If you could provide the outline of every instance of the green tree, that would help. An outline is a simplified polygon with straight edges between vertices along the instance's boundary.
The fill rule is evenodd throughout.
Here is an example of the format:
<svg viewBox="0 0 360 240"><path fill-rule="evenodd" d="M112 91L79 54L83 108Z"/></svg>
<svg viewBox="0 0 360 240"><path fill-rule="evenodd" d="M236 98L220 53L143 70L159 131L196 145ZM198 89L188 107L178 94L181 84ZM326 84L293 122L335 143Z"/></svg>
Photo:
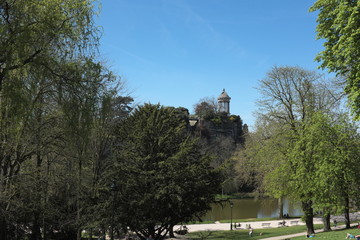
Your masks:
<svg viewBox="0 0 360 240"><path fill-rule="evenodd" d="M11 99L12 95L3 95L7 108L2 112L7 114L9 122L2 122L3 126L2 133L7 142L1 144L1 156L11 161L2 161L4 171L0 201L2 213L1 217L7 221L2 226L4 239L18 239L22 236L29 234L31 239L58 238L74 239L79 231L87 226L95 213L88 210L94 203L98 179L103 172L101 168L102 161L107 157L111 143L108 136L103 137L97 130L105 127L109 128L119 121L129 111L128 102L132 98L117 96L117 90L107 88L114 80L111 73L98 63L88 60L69 64L61 78L45 72L31 72L26 79L28 85L15 91L21 93L23 101L17 102ZM65 76L70 81L64 86L61 81Z"/></svg>
<svg viewBox="0 0 360 240"><path fill-rule="evenodd" d="M94 205L98 191L99 174L103 174L103 161L109 154L110 137L104 131L102 136L100 129L106 128L103 124L109 125L120 120L123 104L107 104L121 99L116 90L111 88L118 79L96 60L99 35L93 21L94 7L92 0L72 0L68 1L56 0L28 0L5 0L0 3L0 159L0 239L19 239L29 234L30 239L53 239L62 238L71 239L80 238L80 230L86 227L89 219L94 218L89 209Z"/></svg>
<svg viewBox="0 0 360 240"><path fill-rule="evenodd" d="M291 164L298 168L297 181L292 182L292 186L299 191L311 191L311 200L315 208L319 211L323 212L324 224L324 231L330 231L330 215L341 212L345 213L346 225L350 227L349 209L350 207L349 200L358 201L352 196L356 195L356 186L359 184L356 176L359 171L358 162L359 143L358 138L357 128L346 119L346 117L340 115L335 121L318 111L307 123L301 131L296 140L290 158Z"/></svg>
<svg viewBox="0 0 360 240"><path fill-rule="evenodd" d="M329 70L345 77L346 79L345 91L348 95L353 113L357 119L360 119L360 64L359 60L360 54L359 50L360 40L359 24L360 20L359 7L360 9L360 1L356 0L317 0L310 9L310 11L318 11L317 26L317 38L325 40L324 44L325 50L319 53L316 59L321 63L321 68L328 68Z"/></svg>
<svg viewBox="0 0 360 240"><path fill-rule="evenodd" d="M279 122L275 119L261 118L259 117L255 125L255 131L248 134L245 144L245 147L238 152L236 158L237 162L236 167L238 181L243 184L253 186L254 190L261 194L265 193L279 200L279 218L283 218L283 203L284 197L289 195L289 180L288 182L289 171L287 163L287 153L289 142L287 136L290 132L287 126Z"/></svg>
<svg viewBox="0 0 360 240"><path fill-rule="evenodd" d="M292 195L302 202L304 215L309 234L314 233L313 220L313 196L315 191L313 182L315 181L314 168L312 163L313 159L310 151L307 150L308 145L304 144L294 148L297 141L307 123L317 111L321 111L327 114L332 114L336 108L339 98L337 92L330 88L331 84L324 82L319 74L297 67L274 67L267 75L265 79L261 80L259 88L262 94L263 98L259 101L261 117L265 119L274 119L280 124L286 125L286 139L280 140L288 142L284 145L287 146L284 158L289 178L295 185L298 184ZM296 152L300 154L301 158L297 158ZM305 187L304 181L306 181L309 185ZM281 174L284 171L276 171ZM278 179L284 179L280 175ZM306 173L305 177L302 175Z"/></svg>
<svg viewBox="0 0 360 240"><path fill-rule="evenodd" d="M186 123L176 109L163 107L158 105L145 104L139 107L121 124L116 132L116 143L113 151L114 163L109 166L113 170L107 181L108 185L115 184L117 190L114 197L116 201L114 205L109 206L115 209L115 220L135 231L142 239L151 234L156 240L162 238L176 224L198 218L209 209L209 205L214 199L214 194L219 192L220 178L217 171L210 167L210 158L201 154L197 139L190 136L186 128Z"/></svg>
<svg viewBox="0 0 360 240"><path fill-rule="evenodd" d="M10 73L17 71L22 71L22 74L31 68L42 65L48 65L48 58L60 64L61 60L72 58L81 53L87 52L90 53L95 49L91 46L97 45L98 36L98 32L94 24L92 15L94 15L92 0L83 1L81 0L73 0L69 1L55 0L50 1L44 0L39 1L35 0L21 0L17 1L9 0L3 0L0 6L0 24L1 28L0 47L0 92L9 81Z"/></svg>
<svg viewBox="0 0 360 240"><path fill-rule="evenodd" d="M108 186L103 187L102 182L104 175L108 174L106 166L110 163L111 165L111 151L114 141L114 130L129 114L131 112L133 99L130 97L117 96L118 91L111 91L102 97L100 107L96 115L92 136L91 147L93 155L91 159L91 183L88 187L90 188L91 194L89 198L85 198L85 203L89 206L83 214L84 226L89 234L89 238L92 238L93 230L101 228L106 230L104 226L111 226L109 233L110 236L113 240L114 234L114 230L122 230L120 224L115 224L113 220L109 218L113 212L113 210L108 211L112 206L114 199L114 191L109 191ZM99 202L101 193L105 191L107 195L111 197Z"/></svg>
<svg viewBox="0 0 360 240"><path fill-rule="evenodd" d="M217 112L217 102L215 98L211 98L208 97L200 99L198 103L194 105L194 112L197 116L205 119L209 119L213 117Z"/></svg>
<svg viewBox="0 0 360 240"><path fill-rule="evenodd" d="M27 238L32 239L80 239L81 229L91 228L102 224L93 210L100 190L99 178L104 172L105 161L109 154L112 141L111 128L131 110L128 103L132 101L130 97L120 97L117 89L113 88L119 79L110 72L104 65L97 62L98 31L93 22L94 8L93 1L73 0L64 2L60 0L48 1L1 1L0 7L0 174L0 240Z"/></svg>
<svg viewBox="0 0 360 240"><path fill-rule="evenodd" d="M234 162L232 157L237 147L235 142L233 138L228 136L217 136L213 138L201 138L200 141L201 151L206 154L210 155L212 157L211 166L215 168L222 168L222 194L228 194L233 193L238 191L239 189L234 179L235 175L234 166Z"/></svg>

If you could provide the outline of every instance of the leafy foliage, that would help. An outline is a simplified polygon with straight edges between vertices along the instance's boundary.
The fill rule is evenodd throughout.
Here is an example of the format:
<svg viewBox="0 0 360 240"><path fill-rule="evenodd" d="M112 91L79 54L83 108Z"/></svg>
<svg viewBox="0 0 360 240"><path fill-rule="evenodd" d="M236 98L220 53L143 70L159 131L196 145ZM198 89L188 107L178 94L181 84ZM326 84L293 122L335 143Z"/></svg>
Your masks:
<svg viewBox="0 0 360 240"><path fill-rule="evenodd" d="M358 120L360 117L360 64L359 60L360 54L359 48L360 44L360 29L359 31L360 17L359 11L360 5L360 1L356 0L317 0L310 9L310 11L319 11L317 20L318 24L317 29L317 35L319 39L324 39L325 41L324 45L325 49L319 53L316 59L321 63L321 68L328 68L329 70L345 77L346 81L345 91L348 95L354 115Z"/></svg>
<svg viewBox="0 0 360 240"><path fill-rule="evenodd" d="M116 198L116 218L132 230L137 232L139 236L144 237L151 235L158 239L162 237L177 223L189 221L194 218L199 217L207 210L219 188L219 178L217 172L209 166L210 158L201 154L196 139L191 137L186 130L186 123L175 109L154 105L147 104L134 110L133 114L121 124L116 132L116 146L113 151L115 159L112 173L108 179L114 181L117 187Z"/></svg>
<svg viewBox="0 0 360 240"><path fill-rule="evenodd" d="M316 184L321 182L317 175L319 171L318 166L330 152L324 151L330 147L325 147L325 142L321 142L322 137L307 138L316 132L324 134L321 130L315 132L314 123L322 122L316 117L320 112L332 119L336 115L340 94L332 88L332 83L323 81L320 74L297 67L273 67L264 79L260 81L259 89L262 94L262 98L259 102L260 109L256 133L253 135L254 141L247 141L245 156L251 161L258 163L256 168L249 168L258 174L263 188L274 197L281 198L285 196L291 196L301 201L309 234L314 231L312 222L313 214L313 205L316 199L320 186ZM323 193L327 191L323 189Z"/></svg>
<svg viewBox="0 0 360 240"><path fill-rule="evenodd" d="M102 165L105 158L109 155L108 150L110 144L109 133L113 122L127 114L132 98L119 96L118 79L102 64L97 61L97 49L99 33L93 22L94 10L94 1L88 0L53 1L41 0L6 0L0 2L0 239L80 239L82 229L86 228L93 216L89 210L96 199L99 177L103 169ZM116 111L115 106L121 107Z"/></svg>
<svg viewBox="0 0 360 240"><path fill-rule="evenodd" d="M337 121L333 121L330 117L321 112L317 112L312 115L311 119L307 119L294 138L292 148L289 152L289 163L292 169L296 169L296 171L290 171L289 179L291 188L296 190L291 193L304 203L309 204L309 203L319 211L323 212L325 232L330 230L330 214L344 212L347 223L347 227L350 227L350 222L348 218L349 212L349 200L356 194L358 182L356 174L359 170L357 164L359 160L358 156L359 146L357 128L344 117L339 115Z"/></svg>

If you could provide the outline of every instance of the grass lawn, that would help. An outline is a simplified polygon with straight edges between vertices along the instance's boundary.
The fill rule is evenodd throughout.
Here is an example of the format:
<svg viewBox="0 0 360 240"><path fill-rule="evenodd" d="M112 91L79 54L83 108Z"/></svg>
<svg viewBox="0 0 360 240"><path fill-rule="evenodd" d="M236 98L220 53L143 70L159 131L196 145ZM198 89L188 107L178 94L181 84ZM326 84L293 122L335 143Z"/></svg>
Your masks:
<svg viewBox="0 0 360 240"><path fill-rule="evenodd" d="M226 240L251 239L255 240L256 239L260 239L278 236L293 234L297 233L306 232L306 226L294 226L292 227L274 228L258 229L254 229L253 236L251 237L248 236L249 231L247 230L220 231L197 232L187 234L186 237L193 239L200 239L219 240L221 239ZM315 229L321 229L323 225L314 225ZM303 239L302 237L298 239ZM346 231L345 234L346 236Z"/></svg>
<svg viewBox="0 0 360 240"><path fill-rule="evenodd" d="M353 229L338 230L329 232L325 232L316 234L314 238L309 238L314 240L321 239L333 240L340 239L345 239L347 235L347 233L349 233L353 235L360 235L360 229L353 228ZM296 237L290 239L293 240L308 239L304 236L302 237Z"/></svg>

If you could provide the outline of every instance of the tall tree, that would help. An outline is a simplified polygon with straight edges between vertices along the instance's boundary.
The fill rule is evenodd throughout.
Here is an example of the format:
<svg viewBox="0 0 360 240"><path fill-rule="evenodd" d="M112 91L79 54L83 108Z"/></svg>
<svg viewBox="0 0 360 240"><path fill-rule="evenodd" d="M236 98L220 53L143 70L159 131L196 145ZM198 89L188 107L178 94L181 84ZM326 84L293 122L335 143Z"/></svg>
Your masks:
<svg viewBox="0 0 360 240"><path fill-rule="evenodd" d="M114 184L116 191L114 197L117 201L110 207L115 208L115 219L135 232L143 239L151 234L155 239L162 239L175 224L189 221L204 214L209 208L209 204L214 200L214 194L218 192L220 184L220 179L216 170L210 167L210 158L201 154L197 140L190 136L186 128L186 123L175 109L154 105L146 104L135 109L131 116L122 123L116 132L116 143L113 151L114 163L110 165L113 173L107 177L108 186Z"/></svg>
<svg viewBox="0 0 360 240"><path fill-rule="evenodd" d="M326 113L330 113L335 109L338 99L337 94L324 83L320 75L314 72L305 70L298 67L274 67L260 83L259 89L263 97L259 102L262 117L273 119L287 127L288 131L288 150L285 157L286 161L285 164L289 164L287 168L289 172L289 177L294 180L294 184L300 184L296 187L305 191L296 191L298 200L301 200L306 223L308 229L308 233L314 233L313 220L313 206L312 197L314 188L301 188L301 184L304 179L300 178L305 170L310 184L312 182L314 175L311 155L304 156L299 160L303 168L298 168L299 163L293 155L293 145L302 132L302 130L306 125L308 119L311 119L314 113L321 110ZM305 153L307 145L303 144L299 150Z"/></svg>
<svg viewBox="0 0 360 240"><path fill-rule="evenodd" d="M258 117L255 126L255 131L248 134L245 144L245 148L239 150L235 158L237 161L236 165L237 175L237 180L242 184L252 186L254 190L260 193L265 193L279 200L279 218L283 218L283 203L284 197L288 196L290 187L288 179L289 175L289 171L287 163L287 153L289 146L289 127L274 119Z"/></svg>
<svg viewBox="0 0 360 240"><path fill-rule="evenodd" d="M297 184L297 191L307 191L312 188L312 200L317 210L323 212L324 222L324 231L330 231L330 215L341 212L345 213L346 225L350 228L349 209L349 200L353 199L356 189L354 186L358 186L358 180L355 176L359 170L358 163L359 159L358 155L359 147L357 128L344 117L340 115L335 121L321 112L317 112L306 124L297 138L291 153L291 160L297 167L299 172ZM306 162L304 158L308 159Z"/></svg>
<svg viewBox="0 0 360 240"><path fill-rule="evenodd" d="M90 0L51 1L45 0L5 0L0 3L0 162L0 239L18 239L29 234L31 239L65 238L70 239L80 238L80 230L85 227L84 214L90 212L89 207L93 202L87 200L89 196L95 196L97 179L100 172L100 163L106 155L105 150L94 143L95 137L100 145L106 145L105 140L96 138L95 129L101 128L100 115L106 116L115 122L118 118L114 109L101 106L107 97L112 102L119 98L118 93L111 87L117 79L101 64L96 59L99 36L98 29L94 24L94 1Z"/></svg>
<svg viewBox="0 0 360 240"><path fill-rule="evenodd" d="M360 24L360 16L359 11L360 5L360 1L356 0L317 0L310 9L310 11L318 11L317 26L317 38L325 40L324 44L325 50L319 53L316 59L321 63L321 68L328 68L329 70L345 77L346 81L345 91L348 95L353 113L357 119L360 119L360 64L359 60L360 54L359 48L360 42L360 34L359 30Z"/></svg>

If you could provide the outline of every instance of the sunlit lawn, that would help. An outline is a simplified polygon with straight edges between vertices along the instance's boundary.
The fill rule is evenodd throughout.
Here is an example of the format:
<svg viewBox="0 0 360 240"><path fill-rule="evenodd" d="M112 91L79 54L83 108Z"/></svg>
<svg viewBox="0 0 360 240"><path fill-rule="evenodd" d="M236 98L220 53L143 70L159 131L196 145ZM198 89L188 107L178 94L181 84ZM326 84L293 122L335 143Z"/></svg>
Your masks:
<svg viewBox="0 0 360 240"><path fill-rule="evenodd" d="M329 232L317 233L314 238L309 238L314 240L321 239L333 240L340 239L345 239L348 232L349 233L353 235L359 235L360 233L360 229L344 229L346 230L341 230L333 231ZM291 238L291 240L295 240L306 239L306 237L304 236L302 237L295 237Z"/></svg>
<svg viewBox="0 0 360 240"><path fill-rule="evenodd" d="M248 236L249 231L247 230L220 231L206 232L190 233L186 235L189 239L205 239L218 240L222 239L224 240L253 239L253 240L258 239L268 238L278 236L290 235L292 234L306 232L306 226L293 226L295 227L279 228L255 229L252 237ZM317 233L315 237L310 239L318 240L317 239L329 240L345 239L348 232L349 234L356 235L360 235L360 229L353 228L349 229L339 230L321 233ZM304 233L304 236L295 237L291 237L291 240L307 239ZM321 229L323 225L315 225L315 229Z"/></svg>
<svg viewBox="0 0 360 240"><path fill-rule="evenodd" d="M196 232L187 234L186 236L191 239L210 239L215 240L219 239L230 240L234 239L235 240L242 239L246 240L247 239L260 239L292 234L306 232L306 226L295 226L291 227L275 228L257 229L254 229L253 236L249 238L249 231L247 230L220 231L216 231L210 232L211 231L201 232ZM315 225L315 229L321 229L323 225ZM298 239L303 239L303 237Z"/></svg>

